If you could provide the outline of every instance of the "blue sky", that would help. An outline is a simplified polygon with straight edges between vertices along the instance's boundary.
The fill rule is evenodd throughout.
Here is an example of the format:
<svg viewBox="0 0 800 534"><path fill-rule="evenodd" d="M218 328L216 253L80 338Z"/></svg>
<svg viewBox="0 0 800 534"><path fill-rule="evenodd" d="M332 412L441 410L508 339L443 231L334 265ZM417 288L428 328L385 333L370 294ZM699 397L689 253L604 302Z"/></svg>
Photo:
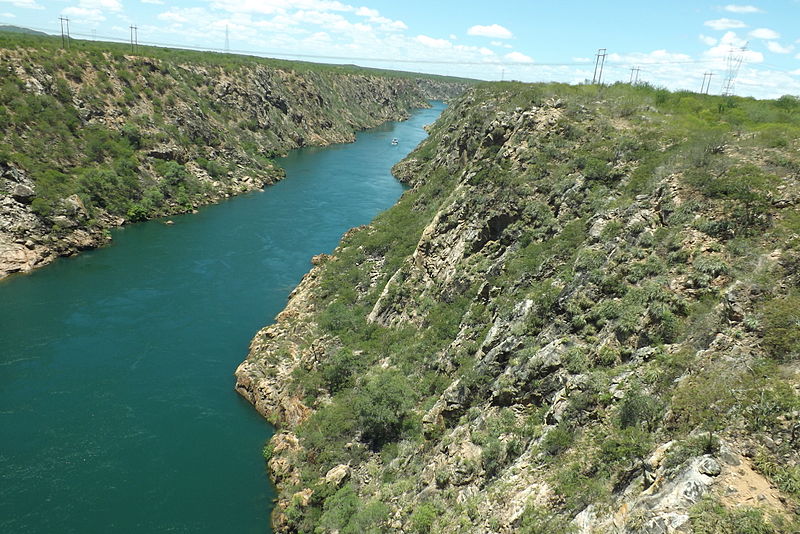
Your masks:
<svg viewBox="0 0 800 534"><path fill-rule="evenodd" d="M639 67L639 80L674 89L699 90L705 72L713 72L710 93L721 93L731 49L743 59L735 84L735 94L768 97L800 93L800 0L771 0L734 4L701 0L662 2L623 0L608 2L567 0L543 1L360 0L356 3L333 0L0 0L0 23L14 24L59 33L58 16L68 16L73 36L128 40L130 24L138 25L139 42L224 50L227 27L229 49L274 57L297 58L490 79L579 82L593 77L596 49L607 48L603 82L630 81L632 67Z"/></svg>

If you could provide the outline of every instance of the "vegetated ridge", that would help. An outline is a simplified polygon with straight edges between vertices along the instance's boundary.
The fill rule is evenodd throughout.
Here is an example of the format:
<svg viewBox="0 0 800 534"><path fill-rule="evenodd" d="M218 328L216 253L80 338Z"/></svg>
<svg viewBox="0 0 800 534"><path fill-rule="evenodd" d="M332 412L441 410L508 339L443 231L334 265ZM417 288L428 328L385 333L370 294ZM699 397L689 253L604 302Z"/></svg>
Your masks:
<svg viewBox="0 0 800 534"><path fill-rule="evenodd" d="M619 84L610 87L506 84L477 86L444 112L425 140L394 172L412 186L396 205L367 226L351 230L331 256L319 256L275 322L255 335L247 359L237 370L237 390L279 428L263 451L280 496L272 519L276 532L539 533L797 533L800 498L800 191L800 100L790 95L774 101L718 97Z"/></svg>
<svg viewBox="0 0 800 534"><path fill-rule="evenodd" d="M60 39L0 32L0 268L0 276L41 266L58 256L106 243L110 227L173 213L186 212L228 196L260 188L283 177L282 170L269 159L297 147L353 141L355 131L406 117L410 109L427 106L430 99L447 99L465 90L464 80L392 72L143 47L134 54L120 44L71 41L69 50L60 50Z"/></svg>
<svg viewBox="0 0 800 534"><path fill-rule="evenodd" d="M42 32L23 27L13 25L1 24L0 27L0 32L17 33L31 35L43 36L47 36L49 34Z"/></svg>

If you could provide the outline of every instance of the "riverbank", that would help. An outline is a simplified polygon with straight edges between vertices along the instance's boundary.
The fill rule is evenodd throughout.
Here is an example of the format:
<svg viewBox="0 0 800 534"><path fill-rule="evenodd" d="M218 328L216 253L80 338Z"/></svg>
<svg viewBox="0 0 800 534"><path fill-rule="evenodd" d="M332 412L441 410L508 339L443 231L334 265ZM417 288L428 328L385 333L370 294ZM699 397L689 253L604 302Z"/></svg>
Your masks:
<svg viewBox="0 0 800 534"><path fill-rule="evenodd" d="M184 52L173 57L157 49L130 56L109 43L78 43L69 51L60 50L52 40L5 36L0 55L0 71L5 72L0 98L4 108L0 144L0 278L14 272L23 272L48 263L57 257L100 246L110 241L109 228L166 215L190 212L201 206L275 183L284 173L271 159L295 148L353 141L356 131L408 117L409 110L427 105L429 99L448 99L464 89L464 82L433 77L219 55Z"/></svg>

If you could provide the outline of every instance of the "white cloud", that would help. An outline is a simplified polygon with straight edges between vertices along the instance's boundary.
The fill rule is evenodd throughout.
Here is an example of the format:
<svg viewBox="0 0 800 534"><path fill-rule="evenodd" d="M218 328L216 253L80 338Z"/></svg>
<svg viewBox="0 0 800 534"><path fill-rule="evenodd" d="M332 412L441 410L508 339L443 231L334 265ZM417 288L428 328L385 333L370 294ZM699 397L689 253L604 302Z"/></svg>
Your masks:
<svg viewBox="0 0 800 534"><path fill-rule="evenodd" d="M413 39L427 47L438 49L443 49L452 48L452 44L449 40L433 38L425 35L419 35Z"/></svg>
<svg viewBox="0 0 800 534"><path fill-rule="evenodd" d="M323 43L327 44L333 42L331 36L326 32L316 32L308 37L305 41L312 41L318 43Z"/></svg>
<svg viewBox="0 0 800 534"><path fill-rule="evenodd" d="M387 18L380 15L379 11L365 7L361 7L356 10L356 15L364 17L370 22L378 25L381 30L388 31L399 31L408 29L408 26L404 22Z"/></svg>
<svg viewBox="0 0 800 534"><path fill-rule="evenodd" d="M61 14L66 15L73 18L75 22L82 23L93 23L105 21L106 19L102 12L98 9L71 6L62 10Z"/></svg>
<svg viewBox="0 0 800 534"><path fill-rule="evenodd" d="M772 40L780 38L780 34L772 29L764 28L759 28L750 32L749 35L754 38L769 40Z"/></svg>
<svg viewBox="0 0 800 534"><path fill-rule="evenodd" d="M16 14L15 16L14 14L7 12L3 13L0 13L0 17L9 19L12 18L16 18Z"/></svg>
<svg viewBox="0 0 800 534"><path fill-rule="evenodd" d="M512 62L525 63L534 63L534 59L522 53L515 51L509 53L504 56L505 59Z"/></svg>
<svg viewBox="0 0 800 534"><path fill-rule="evenodd" d="M478 49L479 53L484 56L493 56L495 55L494 51L484 47L482 47Z"/></svg>
<svg viewBox="0 0 800 534"><path fill-rule="evenodd" d="M738 20L726 18L722 18L720 19L710 20L704 22L704 25L719 31L738 28L743 28L748 26L743 22Z"/></svg>
<svg viewBox="0 0 800 534"><path fill-rule="evenodd" d="M157 15L157 19L168 22L180 24L191 21L201 24L198 25L206 25L210 20L210 14L203 8L175 8Z"/></svg>
<svg viewBox="0 0 800 534"><path fill-rule="evenodd" d="M701 34L699 38L702 42L708 46L713 46L717 44L718 40L715 38Z"/></svg>
<svg viewBox="0 0 800 534"><path fill-rule="evenodd" d="M750 13L764 13L760 8L750 5L736 5L730 4L723 7L724 10L730 12L743 14Z"/></svg>
<svg viewBox="0 0 800 534"><path fill-rule="evenodd" d="M767 47L770 52L781 54L787 54L791 52L794 48L794 47L790 45L785 47L779 43L775 41L767 41Z"/></svg>
<svg viewBox="0 0 800 534"><path fill-rule="evenodd" d="M304 10L349 12L358 11L353 7L334 0L214 0L210 4L212 8L235 13L250 13L273 14L285 13L292 10Z"/></svg>
<svg viewBox="0 0 800 534"><path fill-rule="evenodd" d="M795 69L797 70L790 71L790 74L798 76L800 76L800 69Z"/></svg>
<svg viewBox="0 0 800 534"><path fill-rule="evenodd" d="M607 59L615 63L638 64L656 64L683 63L692 61L692 57L686 54L669 52L665 50L661 49L646 53L638 53L622 54L614 53L608 54Z"/></svg>
<svg viewBox="0 0 800 534"><path fill-rule="evenodd" d="M79 7L86 9L108 10L116 12L122 10L122 3L118 0L79 0Z"/></svg>
<svg viewBox="0 0 800 534"><path fill-rule="evenodd" d="M454 34L450 34L449 37L450 40L453 41L457 40L457 36Z"/></svg>
<svg viewBox="0 0 800 534"><path fill-rule="evenodd" d="M4 3L8 3L15 7L21 8L36 9L44 9L44 7L38 4L37 4L35 0L0 0L0 2Z"/></svg>
<svg viewBox="0 0 800 534"><path fill-rule="evenodd" d="M490 44L491 46L507 48L512 48L512 45L499 41L491 41Z"/></svg>
<svg viewBox="0 0 800 534"><path fill-rule="evenodd" d="M161 0L141 0L142 3L149 4L162 5L165 3Z"/></svg>
<svg viewBox="0 0 800 534"><path fill-rule="evenodd" d="M488 26L476 25L471 27L467 30L467 34L473 36L479 36L497 39L509 39L513 37L513 33L506 28L497 24L493 24Z"/></svg>
<svg viewBox="0 0 800 534"><path fill-rule="evenodd" d="M380 16L379 10L372 9L365 7L361 7L356 10L356 15L367 17L376 17Z"/></svg>

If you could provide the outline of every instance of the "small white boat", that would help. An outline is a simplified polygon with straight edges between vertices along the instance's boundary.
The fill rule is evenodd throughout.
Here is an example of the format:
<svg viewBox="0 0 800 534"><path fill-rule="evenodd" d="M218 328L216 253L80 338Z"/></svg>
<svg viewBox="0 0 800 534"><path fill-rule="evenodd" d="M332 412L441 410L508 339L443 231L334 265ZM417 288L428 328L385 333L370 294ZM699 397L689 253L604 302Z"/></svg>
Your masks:
<svg viewBox="0 0 800 534"><path fill-rule="evenodd" d="M398 145L399 141L397 138L393 138L391 142L392 145Z"/></svg>

